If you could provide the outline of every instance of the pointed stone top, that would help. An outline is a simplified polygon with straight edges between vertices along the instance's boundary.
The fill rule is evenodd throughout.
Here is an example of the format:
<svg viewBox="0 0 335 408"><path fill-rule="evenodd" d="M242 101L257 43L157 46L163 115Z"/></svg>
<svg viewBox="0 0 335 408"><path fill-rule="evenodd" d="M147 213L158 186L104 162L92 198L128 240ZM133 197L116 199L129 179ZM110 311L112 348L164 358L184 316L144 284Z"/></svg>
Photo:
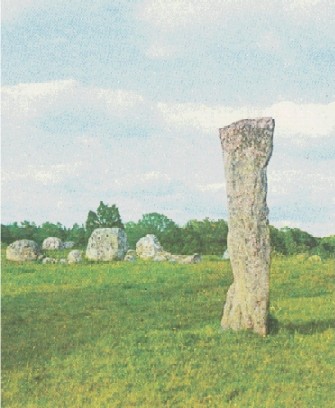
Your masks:
<svg viewBox="0 0 335 408"><path fill-rule="evenodd" d="M240 129L245 127L262 128L268 128L269 130L273 130L275 123L274 119L271 117L259 117L261 118L248 119L244 119L234 122L231 124L222 128L220 128L220 131L236 128Z"/></svg>

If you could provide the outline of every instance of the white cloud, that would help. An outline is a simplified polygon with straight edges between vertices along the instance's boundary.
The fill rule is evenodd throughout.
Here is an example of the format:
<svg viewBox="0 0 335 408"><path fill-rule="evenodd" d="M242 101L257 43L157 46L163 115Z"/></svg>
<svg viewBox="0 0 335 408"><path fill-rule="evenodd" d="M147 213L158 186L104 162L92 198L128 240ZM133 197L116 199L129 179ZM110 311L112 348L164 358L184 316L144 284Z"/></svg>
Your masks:
<svg viewBox="0 0 335 408"><path fill-rule="evenodd" d="M243 118L270 115L276 118L275 149L268 171L270 216L277 222L283 219L299 224L302 229L313 224L313 233L322 235L331 231L331 226L327 227L324 218L329 216L334 198L335 183L332 170L334 163L331 155L327 154L327 159L309 161L300 154L300 150L319 144L312 136L322 137L324 150L334 129L334 104L297 104L289 101L276 103L268 107L232 107L190 103L178 104L150 101L138 93L127 90L87 87L76 81L69 80L38 84L22 84L5 88L6 120L9 127L4 127L3 148L3 188L5 221L29 218L36 221L57 220L64 222L84 222L89 209L94 209L100 200L118 205L125 219L134 220L149 211L163 212L180 223L195 217L223 218L226 213L225 183L220 143L218 137L218 128ZM63 109L65 113L77 109L79 113L87 106L95 112L104 112L107 116L98 120L92 115L93 128L87 132L53 133L48 130L36 128L36 123L55 111ZM114 137L113 121L108 117L117 118L118 126L126 127L140 116L140 122L148 129L146 137ZM293 135L303 136L303 147L294 144L298 138ZM31 195L39 201L27 209ZM153 130L149 127L154 123L158 126ZM106 119L109 126L103 126Z"/></svg>
<svg viewBox="0 0 335 408"><path fill-rule="evenodd" d="M167 1L163 0L146 0L138 7L138 17L142 20L149 22L166 30L174 29L180 26L186 26L193 24L210 11L215 3L211 0L206 1L182 0L171 0Z"/></svg>
<svg viewBox="0 0 335 408"><path fill-rule="evenodd" d="M162 43L158 42L155 42L147 49L145 53L147 57L154 59L166 59L171 57L175 55L177 51L175 46L170 45L166 45Z"/></svg>
<svg viewBox="0 0 335 408"><path fill-rule="evenodd" d="M76 111L81 112L84 107L89 110L96 109L110 113L120 115L130 111L139 105L143 104L144 98L140 95L132 91L116 89L114 90L110 89L85 86L77 81L70 79L40 83L27 83L3 87L2 92L3 108L5 116L18 117L22 117L30 120L49 112L53 113L59 111Z"/></svg>
<svg viewBox="0 0 335 408"><path fill-rule="evenodd" d="M1 88L2 106L5 116L11 116L32 119L46 112L50 107L55 105L55 103L61 103L58 98L66 95L67 97L72 96L78 86L77 81L71 80L61 80L59 81L53 81L42 83L24 83L12 86L5 86Z"/></svg>
<svg viewBox="0 0 335 408"><path fill-rule="evenodd" d="M14 23L29 14L38 12L52 9L55 10L61 10L64 14L64 10L70 5L75 6L77 11L83 6L83 0L71 0L70 2L67 0L57 0L56 2L51 0L1 0L1 20L5 23ZM86 5L86 7L92 8L92 4ZM100 0L96 0L97 3Z"/></svg>
<svg viewBox="0 0 335 408"><path fill-rule="evenodd" d="M28 165L25 169L25 171L6 171L2 172L2 182L10 184L16 181L21 180L29 183L34 182L41 184L46 186L54 184L58 184L64 181L70 176L78 176L80 173L80 169L84 163L80 162L75 162L73 163L64 163L53 165Z"/></svg>
<svg viewBox="0 0 335 408"><path fill-rule="evenodd" d="M270 115L277 119L278 131L284 135L301 135L313 137L322 136L327 136L335 130L335 102L327 104L299 104L287 101L284 101L273 105L262 112L266 116Z"/></svg>
<svg viewBox="0 0 335 408"><path fill-rule="evenodd" d="M34 7L35 7L43 3L43 0L2 0L1 9L1 20L7 22L11 22Z"/></svg>
<svg viewBox="0 0 335 408"><path fill-rule="evenodd" d="M100 101L107 106L108 110L113 112L118 111L127 111L131 109L135 108L145 102L143 96L131 91L121 90L116 90L96 88L89 89L89 87L86 91L87 93L92 95L92 97L96 96L98 99Z"/></svg>
<svg viewBox="0 0 335 408"><path fill-rule="evenodd" d="M226 186L225 183L212 183L208 184L204 184L206 185L198 184L197 183L197 188L202 192L215 192L224 191L226 190Z"/></svg>
<svg viewBox="0 0 335 408"><path fill-rule="evenodd" d="M270 2L265 0L241 0L243 1L230 0L144 0L138 7L137 15L139 19L150 23L157 28L167 31L203 24L210 24L221 25L233 15L244 13L249 10L253 12L258 10L260 12L266 11L268 15L283 11L294 16L299 12L300 18L306 16L310 17L321 12L331 11L332 3L330 0L275 0Z"/></svg>
<svg viewBox="0 0 335 408"><path fill-rule="evenodd" d="M223 106L212 106L201 104L173 104L159 103L158 108L162 114L166 122L177 127L189 128L194 128L207 133L217 132L217 129L243 118L249 118L265 116L272 116L276 122L276 132L282 136L290 137L294 135L300 135L307 137L329 136L335 130L335 102L328 104L298 104L287 101L278 103L266 108L252 107L246 107L234 108Z"/></svg>

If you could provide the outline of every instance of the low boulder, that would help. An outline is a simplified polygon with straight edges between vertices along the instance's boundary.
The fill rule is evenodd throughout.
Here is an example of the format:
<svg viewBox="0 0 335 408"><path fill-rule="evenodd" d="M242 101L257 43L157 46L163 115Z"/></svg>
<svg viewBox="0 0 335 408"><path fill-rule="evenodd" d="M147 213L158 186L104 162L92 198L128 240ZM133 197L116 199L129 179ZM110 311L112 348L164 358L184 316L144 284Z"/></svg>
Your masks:
<svg viewBox="0 0 335 408"><path fill-rule="evenodd" d="M134 250L128 250L124 258L124 261L132 262L136 261L137 257L136 255L136 251Z"/></svg>
<svg viewBox="0 0 335 408"><path fill-rule="evenodd" d="M157 238L154 234L147 234L146 236L141 238L136 244L136 253L139 258L146 260L153 259L156 257L161 256L164 251L160 243Z"/></svg>
<svg viewBox="0 0 335 408"><path fill-rule="evenodd" d="M196 254L190 255L171 255L170 260L169 258L170 263L187 264L196 264L200 262L201 261L201 257L200 255L195 253Z"/></svg>
<svg viewBox="0 0 335 408"><path fill-rule="evenodd" d="M201 256L199 254L195 253L195 254L186 256L179 262L182 264L196 264L201 262Z"/></svg>
<svg viewBox="0 0 335 408"><path fill-rule="evenodd" d="M25 240L18 240L12 243L7 247L6 252L6 259L13 261L33 261L37 260L40 255L41 255L39 246L35 241L29 240L23 239Z"/></svg>
<svg viewBox="0 0 335 408"><path fill-rule="evenodd" d="M80 263L83 261L82 255L82 251L78 250L74 250L70 251L67 257L67 261L69 264Z"/></svg>
<svg viewBox="0 0 335 408"><path fill-rule="evenodd" d="M75 242L71 241L67 241L63 243L63 248L66 249L70 249L74 247L75 246Z"/></svg>
<svg viewBox="0 0 335 408"><path fill-rule="evenodd" d="M42 244L42 249L45 250L58 250L63 249L63 245L62 240L56 237L49 237L45 239Z"/></svg>
<svg viewBox="0 0 335 408"><path fill-rule="evenodd" d="M162 262L170 260L171 256L172 256L171 253L164 251L163 251L159 253L153 258L153 261L158 262Z"/></svg>
<svg viewBox="0 0 335 408"><path fill-rule="evenodd" d="M86 251L86 256L89 260L102 261L123 260L128 249L128 245L127 238L126 234L124 230L119 228L99 228L94 231L89 239L88 244Z"/></svg>
<svg viewBox="0 0 335 408"><path fill-rule="evenodd" d="M44 259L43 257L42 264L55 264L57 263L57 259L49 257L45 257Z"/></svg>

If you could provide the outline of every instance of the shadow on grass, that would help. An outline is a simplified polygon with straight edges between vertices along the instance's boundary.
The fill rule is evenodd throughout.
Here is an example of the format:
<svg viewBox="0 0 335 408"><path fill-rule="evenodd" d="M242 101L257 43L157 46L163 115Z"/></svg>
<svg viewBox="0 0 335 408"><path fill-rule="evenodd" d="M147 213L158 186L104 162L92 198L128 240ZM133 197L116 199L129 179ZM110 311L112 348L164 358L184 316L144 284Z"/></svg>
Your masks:
<svg viewBox="0 0 335 408"><path fill-rule="evenodd" d="M290 333L310 334L321 333L331 328L334 329L335 327L335 320L330 320L316 321L300 322L280 323L274 316L270 314L268 320L269 334L277 334L281 328L282 329Z"/></svg>
<svg viewBox="0 0 335 408"><path fill-rule="evenodd" d="M309 334L322 333L327 330L332 328L333 330L335 327L335 320L328 319L330 320L319 321L297 322L298 323L293 322L280 325L284 330L286 330L291 333Z"/></svg>
<svg viewBox="0 0 335 408"><path fill-rule="evenodd" d="M269 314L267 323L268 327L268 332L270 335L273 334L277 334L279 331L279 323L278 319L276 319L273 315Z"/></svg>

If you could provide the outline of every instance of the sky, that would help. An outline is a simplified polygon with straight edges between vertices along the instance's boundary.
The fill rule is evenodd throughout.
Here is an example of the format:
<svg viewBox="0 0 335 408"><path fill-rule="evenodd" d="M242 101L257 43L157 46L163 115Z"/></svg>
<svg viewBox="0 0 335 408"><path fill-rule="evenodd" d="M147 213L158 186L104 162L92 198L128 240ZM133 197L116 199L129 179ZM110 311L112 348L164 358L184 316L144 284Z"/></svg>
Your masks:
<svg viewBox="0 0 335 408"><path fill-rule="evenodd" d="M123 221L137 221L145 213L160 212L182 225L191 219L228 219L224 169L218 129L240 119L268 116L275 118L274 149L268 168L268 201L270 223L278 227L297 227L319 237L335 234L335 7L333 0L146 0L56 0L2 0L2 223L27 220L40 224L45 221L58 222L68 226L84 223L89 210L95 210L101 201L118 206Z"/></svg>

